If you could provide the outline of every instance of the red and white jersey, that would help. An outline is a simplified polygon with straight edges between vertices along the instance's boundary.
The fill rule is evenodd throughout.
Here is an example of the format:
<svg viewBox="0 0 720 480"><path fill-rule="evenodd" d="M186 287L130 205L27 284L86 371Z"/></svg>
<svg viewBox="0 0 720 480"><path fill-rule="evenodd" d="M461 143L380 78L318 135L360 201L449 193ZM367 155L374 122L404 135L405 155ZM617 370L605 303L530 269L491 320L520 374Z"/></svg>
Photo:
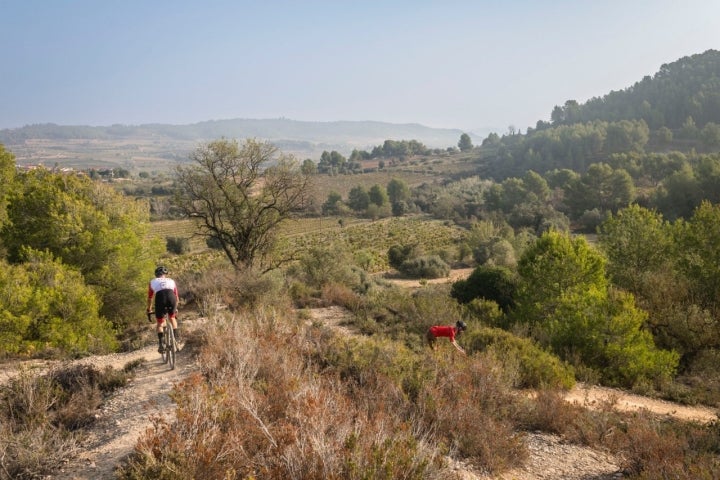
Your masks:
<svg viewBox="0 0 720 480"><path fill-rule="evenodd" d="M151 280L149 286L149 294L153 294L158 292L162 290L172 290L175 294L177 298L177 294L178 295L176 283L173 279L164 277L159 277Z"/></svg>

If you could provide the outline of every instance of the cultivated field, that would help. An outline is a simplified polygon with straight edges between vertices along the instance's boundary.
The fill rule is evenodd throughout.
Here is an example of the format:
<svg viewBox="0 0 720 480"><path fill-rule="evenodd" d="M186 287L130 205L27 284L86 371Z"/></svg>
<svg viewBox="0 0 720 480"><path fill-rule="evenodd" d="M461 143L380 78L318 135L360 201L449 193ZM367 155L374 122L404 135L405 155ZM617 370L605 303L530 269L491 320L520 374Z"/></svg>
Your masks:
<svg viewBox="0 0 720 480"><path fill-rule="evenodd" d="M296 254L313 246L338 244L357 255L362 255L367 258L368 265L371 272L388 270L387 251L392 245L420 244L427 254L438 253L444 249L453 248L464 237L464 232L461 228L422 216L408 216L382 219L374 221L349 217L327 217L305 218L287 221L280 230L280 254L285 255L289 252ZM203 238L194 234L196 226L193 220L168 220L153 222L150 236L164 241L167 237L190 238L191 251L182 257L192 258L194 262L204 262L200 257L215 257L222 256L216 251L212 251L207 247Z"/></svg>

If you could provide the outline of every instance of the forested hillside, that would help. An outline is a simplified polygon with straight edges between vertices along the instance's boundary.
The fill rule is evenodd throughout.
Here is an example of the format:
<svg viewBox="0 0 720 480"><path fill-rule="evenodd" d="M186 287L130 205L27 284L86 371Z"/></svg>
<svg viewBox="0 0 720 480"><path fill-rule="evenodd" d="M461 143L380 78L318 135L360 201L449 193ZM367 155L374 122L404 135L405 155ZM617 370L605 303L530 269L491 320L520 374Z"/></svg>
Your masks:
<svg viewBox="0 0 720 480"><path fill-rule="evenodd" d="M571 100L553 110L551 122L539 121L536 129L529 129L526 135L515 132L501 137L492 133L481 144L488 149L482 155L488 165L484 173L499 180L533 170L541 174L558 169L568 169L583 174L591 163L620 161L618 155L624 155L625 161L650 169L649 163L667 171L661 164L673 161L671 152L681 152L686 155L717 152L720 147L720 52L710 50L702 54L686 57L663 67L654 77L647 77L626 90L610 93L601 98L594 98L583 104ZM652 178L663 172L646 172Z"/></svg>
<svg viewBox="0 0 720 480"><path fill-rule="evenodd" d="M701 128L708 123L720 123L720 52L716 50L709 50L703 53L682 58L674 62L662 65L659 71L652 76L647 76L624 90L611 92L600 98L593 98L582 104L570 99L562 106L557 106L553 109L551 117L551 126L568 125L596 121L617 122L623 120L644 120L650 129L655 130L665 127L676 131L688 125L689 118ZM537 129L549 126L540 122Z"/></svg>

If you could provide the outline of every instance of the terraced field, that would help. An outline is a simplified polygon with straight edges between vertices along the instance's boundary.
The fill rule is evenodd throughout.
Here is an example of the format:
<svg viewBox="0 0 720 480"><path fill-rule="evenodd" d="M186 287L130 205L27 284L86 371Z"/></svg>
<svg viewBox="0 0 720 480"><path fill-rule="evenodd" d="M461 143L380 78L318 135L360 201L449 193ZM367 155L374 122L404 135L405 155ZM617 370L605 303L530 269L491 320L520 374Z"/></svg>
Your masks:
<svg viewBox="0 0 720 480"><path fill-rule="evenodd" d="M372 272L388 270L387 251L393 245L419 244L426 253L433 253L456 244L462 239L465 231L455 226L447 225L441 221L422 216L410 216L406 217L395 217L372 221L367 219L332 217L306 218L289 221L282 226L280 233L280 250L297 252L318 245L339 244L352 253L364 252L372 258ZM191 256L204 255L210 252L203 238L194 234L197 224L192 220L166 220L153 222L150 236L164 241L168 237L186 238L190 240Z"/></svg>

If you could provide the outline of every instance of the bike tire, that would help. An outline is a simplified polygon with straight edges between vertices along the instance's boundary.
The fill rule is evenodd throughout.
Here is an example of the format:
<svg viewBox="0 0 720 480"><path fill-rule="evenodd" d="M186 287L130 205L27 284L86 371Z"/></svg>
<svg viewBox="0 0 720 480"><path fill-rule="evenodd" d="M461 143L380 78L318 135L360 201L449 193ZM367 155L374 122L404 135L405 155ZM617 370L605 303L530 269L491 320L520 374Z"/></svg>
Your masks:
<svg viewBox="0 0 720 480"><path fill-rule="evenodd" d="M175 370L176 352L177 348L173 330L171 325L170 328L166 328L167 336L166 351L167 353L169 366L171 370Z"/></svg>
<svg viewBox="0 0 720 480"><path fill-rule="evenodd" d="M169 359L168 337L168 331L167 327L164 327L163 337L164 339L164 348L162 354L162 359L164 364L168 363Z"/></svg>
<svg viewBox="0 0 720 480"><path fill-rule="evenodd" d="M170 359L169 336L173 328L169 328L169 318L167 314L163 318L163 333L164 349L162 353L162 359L164 364L168 363Z"/></svg>

